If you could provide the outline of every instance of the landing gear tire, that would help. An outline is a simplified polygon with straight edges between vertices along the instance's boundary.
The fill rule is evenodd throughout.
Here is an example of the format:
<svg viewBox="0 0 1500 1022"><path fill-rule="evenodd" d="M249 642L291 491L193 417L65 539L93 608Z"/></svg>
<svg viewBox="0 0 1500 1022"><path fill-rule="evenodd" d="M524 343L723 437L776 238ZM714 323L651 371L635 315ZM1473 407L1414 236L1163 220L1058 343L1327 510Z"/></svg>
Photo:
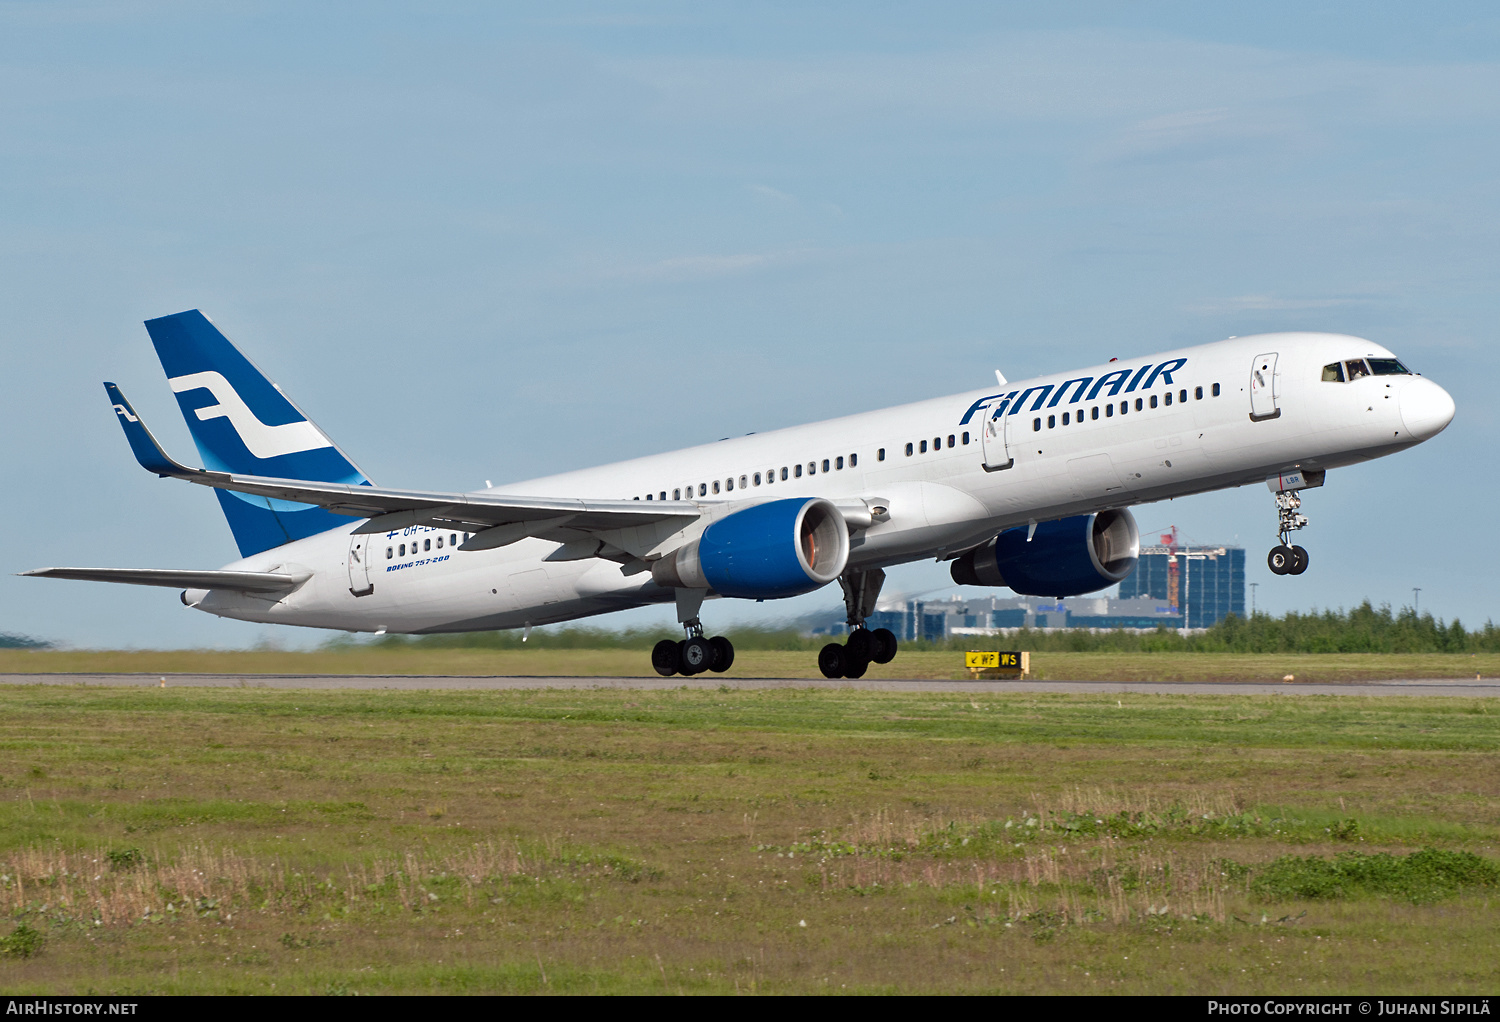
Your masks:
<svg viewBox="0 0 1500 1022"><path fill-rule="evenodd" d="M874 643L874 648L870 658L875 664L886 664L893 660L898 650L898 640L891 630L884 628L879 628L872 631L870 635Z"/></svg>
<svg viewBox="0 0 1500 1022"><path fill-rule="evenodd" d="M818 666L825 678L834 679L844 677L847 666L846 650L843 645L836 643L829 643L820 650L818 657Z"/></svg>
<svg viewBox="0 0 1500 1022"><path fill-rule="evenodd" d="M1275 575L1284 575L1291 573L1296 561L1296 556L1293 548L1285 545L1276 545L1268 554L1268 566ZM1305 569L1305 551L1303 564Z"/></svg>
<svg viewBox="0 0 1500 1022"><path fill-rule="evenodd" d="M1300 546L1294 545L1290 547L1294 559L1292 565L1288 568L1287 573L1294 575L1300 575L1306 571L1309 563L1309 556L1306 550Z"/></svg>
<svg viewBox="0 0 1500 1022"><path fill-rule="evenodd" d="M710 670L715 660L715 650L710 640L698 636L685 640L681 645L681 673L685 676L691 676Z"/></svg>
<svg viewBox="0 0 1500 1022"><path fill-rule="evenodd" d="M679 672L682 666L680 643L676 641L663 639L653 647L651 658L652 666L658 674L664 677L669 677Z"/></svg>
<svg viewBox="0 0 1500 1022"><path fill-rule="evenodd" d="M863 677L867 670L870 663L869 658L850 655L846 648L845 658L844 677L850 679L857 679Z"/></svg>
<svg viewBox="0 0 1500 1022"><path fill-rule="evenodd" d="M714 656L710 669L716 673L722 673L728 670L733 664L735 654L731 641L722 636L716 636L708 640L714 652Z"/></svg>
<svg viewBox="0 0 1500 1022"><path fill-rule="evenodd" d="M871 660L877 647L876 641L870 632L862 627L850 632L845 644L846 658L853 660Z"/></svg>

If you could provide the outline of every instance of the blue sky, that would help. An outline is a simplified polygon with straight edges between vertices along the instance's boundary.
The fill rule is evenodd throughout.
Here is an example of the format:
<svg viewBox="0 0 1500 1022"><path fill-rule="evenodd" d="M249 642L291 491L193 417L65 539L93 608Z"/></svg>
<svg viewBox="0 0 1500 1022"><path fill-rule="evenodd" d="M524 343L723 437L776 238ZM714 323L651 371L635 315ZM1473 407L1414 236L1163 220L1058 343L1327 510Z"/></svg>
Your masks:
<svg viewBox="0 0 1500 1022"><path fill-rule="evenodd" d="M193 451L140 321L202 307L381 484L466 489L982 386L998 367L1011 377L1280 328L1338 330L1377 339L1453 392L1460 411L1449 431L1413 452L1336 473L1307 499L1309 574L1276 579L1263 566L1275 519L1264 488L1248 488L1137 509L1143 529L1176 525L1194 541L1245 543L1265 610L1410 602L1474 625L1500 613L1486 558L1497 499L1494 334L1500 243L1500 18L1492 5L1153 4L540 4L0 3L0 406L4 426L0 628L83 646L305 644L325 636L217 620L179 606L175 592L15 578L10 573L47 564L218 567L235 551L210 493L147 475L133 465L98 382L116 380L175 452ZM837 601L830 592L783 604L714 606L719 622L762 621ZM928 563L893 572L892 589L943 587L945 568ZM662 618L648 610L602 620L628 625Z"/></svg>

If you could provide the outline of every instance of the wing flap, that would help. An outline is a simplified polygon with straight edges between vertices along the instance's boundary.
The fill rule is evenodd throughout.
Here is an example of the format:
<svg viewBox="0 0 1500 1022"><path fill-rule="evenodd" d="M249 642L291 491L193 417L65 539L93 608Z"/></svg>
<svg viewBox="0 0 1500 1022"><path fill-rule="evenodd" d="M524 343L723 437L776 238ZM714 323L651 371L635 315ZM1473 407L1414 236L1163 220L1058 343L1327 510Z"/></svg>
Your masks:
<svg viewBox="0 0 1500 1022"><path fill-rule="evenodd" d="M114 568L84 568L58 567L21 572L21 576L108 582L182 589L214 589L258 593L282 592L295 588L310 577L309 572L294 575L266 572Z"/></svg>

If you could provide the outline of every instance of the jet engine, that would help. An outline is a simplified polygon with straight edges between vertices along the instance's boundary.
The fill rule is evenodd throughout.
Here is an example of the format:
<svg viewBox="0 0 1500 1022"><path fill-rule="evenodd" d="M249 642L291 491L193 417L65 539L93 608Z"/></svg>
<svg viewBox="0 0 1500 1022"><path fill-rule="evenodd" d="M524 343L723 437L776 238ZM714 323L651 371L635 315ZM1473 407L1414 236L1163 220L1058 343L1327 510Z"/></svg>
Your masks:
<svg viewBox="0 0 1500 1022"><path fill-rule="evenodd" d="M652 576L662 587L711 589L722 596L755 599L791 597L813 591L836 579L844 571L849 555L848 526L837 508L825 498L776 500L743 509L711 524L697 539L652 563Z"/></svg>
<svg viewBox="0 0 1500 1022"><path fill-rule="evenodd" d="M1140 551L1139 531L1130 511L1121 509L1039 523L1028 538L1029 526L1003 530L997 537L953 561L951 577L959 584L1008 587L1020 595L1064 597L1093 592L1121 581L1136 568Z"/></svg>

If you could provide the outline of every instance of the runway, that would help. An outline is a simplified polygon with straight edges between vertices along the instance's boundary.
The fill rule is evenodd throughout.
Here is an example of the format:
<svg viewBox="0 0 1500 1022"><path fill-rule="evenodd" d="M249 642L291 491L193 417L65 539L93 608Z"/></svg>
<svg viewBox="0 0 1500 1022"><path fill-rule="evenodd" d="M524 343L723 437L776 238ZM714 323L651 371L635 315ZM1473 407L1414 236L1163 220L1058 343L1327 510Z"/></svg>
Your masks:
<svg viewBox="0 0 1500 1022"><path fill-rule="evenodd" d="M808 689L929 693L1003 693L1279 695L1500 697L1500 679L1398 679L1351 683L1223 682L1012 681L729 678L713 675L690 678L631 677L322 675L92 674L0 674L0 684L17 685L132 687L167 688L259 688L305 690L495 690L499 691L620 689L625 690Z"/></svg>

